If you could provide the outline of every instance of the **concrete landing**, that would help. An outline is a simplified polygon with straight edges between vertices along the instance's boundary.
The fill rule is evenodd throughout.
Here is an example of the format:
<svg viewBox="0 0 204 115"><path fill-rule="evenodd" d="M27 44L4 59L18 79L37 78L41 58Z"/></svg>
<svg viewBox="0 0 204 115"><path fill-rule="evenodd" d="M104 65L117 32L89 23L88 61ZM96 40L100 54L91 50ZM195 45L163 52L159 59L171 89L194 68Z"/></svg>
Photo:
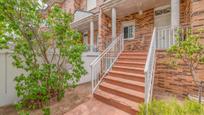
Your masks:
<svg viewBox="0 0 204 115"><path fill-rule="evenodd" d="M125 112L113 107L114 106L110 106L97 100L93 98L91 99L87 102L80 105L69 112L68 112L63 115L129 115L129 114Z"/></svg>

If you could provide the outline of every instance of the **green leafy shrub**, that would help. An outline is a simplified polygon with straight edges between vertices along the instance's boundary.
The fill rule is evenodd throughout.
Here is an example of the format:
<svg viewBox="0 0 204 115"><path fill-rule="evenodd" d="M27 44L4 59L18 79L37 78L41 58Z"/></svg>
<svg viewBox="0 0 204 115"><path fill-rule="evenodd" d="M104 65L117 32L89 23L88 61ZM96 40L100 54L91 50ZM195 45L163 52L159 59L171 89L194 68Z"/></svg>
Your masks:
<svg viewBox="0 0 204 115"><path fill-rule="evenodd" d="M175 37L176 37L176 44L169 48L168 51L169 54L173 56L170 56L175 58L171 61L175 64L172 65L178 66L176 65L181 62L181 61L188 66L188 68L192 76L194 82L199 88L199 102L201 102L202 93L202 89L204 82L202 79L201 80L197 74L197 67L203 63L204 63L204 44L202 44L200 39L201 39L200 33L204 32L203 31L202 29L197 30L193 30L189 29L185 33L181 32L183 31L182 29L178 29L178 31ZM183 36L185 36L185 39L183 39Z"/></svg>
<svg viewBox="0 0 204 115"><path fill-rule="evenodd" d="M60 8L56 6L51 8L46 15L42 13L44 5L40 4L38 0L0 0L0 25L3 25L0 28L0 48L9 48L13 50L13 65L20 69L25 71L27 73L15 77L17 94L21 99L21 101L17 103L17 109L20 110L23 108L29 109L33 109L42 108L49 104L50 100L54 98L60 100L64 96L65 90L69 87L75 86L80 79L82 75L86 74L81 57L82 53L85 48L81 42L81 35L70 27L70 23L72 22L72 15L65 12ZM44 109L45 114L49 114L48 109ZM11 48L9 44L13 44Z"/></svg>
<svg viewBox="0 0 204 115"><path fill-rule="evenodd" d="M186 99L184 102L179 101L175 99L174 99L170 101L158 100L154 100L148 104L146 105L144 104L140 106L140 111L139 115L203 115L204 111L204 105L201 104L197 102L189 100Z"/></svg>

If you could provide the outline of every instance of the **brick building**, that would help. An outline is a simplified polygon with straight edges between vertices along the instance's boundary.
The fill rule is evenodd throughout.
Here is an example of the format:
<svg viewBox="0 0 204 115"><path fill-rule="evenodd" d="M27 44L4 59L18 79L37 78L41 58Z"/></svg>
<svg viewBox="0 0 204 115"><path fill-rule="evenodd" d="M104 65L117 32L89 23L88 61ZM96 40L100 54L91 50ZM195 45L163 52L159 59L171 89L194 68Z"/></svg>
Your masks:
<svg viewBox="0 0 204 115"><path fill-rule="evenodd" d="M175 43L174 32L174 28L181 27L181 28L186 27L194 29L204 28L204 6L204 0L65 0L59 1L63 9L74 14L74 20L71 24L72 27L82 33L83 40L84 44L88 46L89 52L88 56L92 57L96 52L100 55L91 63L90 76L92 76L92 91L95 98L128 112L133 114L138 111L138 104L144 102L148 102L152 95L152 88L154 83L155 89L164 92L169 92L179 96L185 97L191 92L197 90L189 74L185 70L185 66L182 71L168 68L168 64L162 63L167 56L163 51ZM204 42L204 33L199 34ZM203 66L199 70L203 77ZM118 40L122 37L122 41ZM151 53L158 51L157 53Z"/></svg>

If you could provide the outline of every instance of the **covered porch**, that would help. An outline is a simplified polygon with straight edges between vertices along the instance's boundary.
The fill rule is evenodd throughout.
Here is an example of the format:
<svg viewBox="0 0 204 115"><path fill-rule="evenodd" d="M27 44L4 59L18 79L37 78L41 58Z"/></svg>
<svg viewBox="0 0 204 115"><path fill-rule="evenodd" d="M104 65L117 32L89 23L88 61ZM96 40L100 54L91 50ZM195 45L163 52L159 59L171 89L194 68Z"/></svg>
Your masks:
<svg viewBox="0 0 204 115"><path fill-rule="evenodd" d="M72 24L72 28L73 27L81 32L83 36L83 42L87 45L88 51L93 52L98 52L104 51L109 44L119 35L123 34L125 46L125 50L148 50L151 39L152 34L155 27L159 28L164 27L168 27L172 28L177 27L186 23L184 13L184 11L187 5L187 1L185 0L133 0L110 0L105 2L102 6L99 7L99 11L97 13L93 13L85 11L79 11L75 12L75 18ZM167 31L167 34L173 34L169 32L171 31ZM162 36L160 39L165 42Z"/></svg>
<svg viewBox="0 0 204 115"><path fill-rule="evenodd" d="M103 5L100 11L99 16L99 38L101 43L98 44L103 44L107 41L106 36L111 36L111 38L107 40L112 41L121 34L123 34L125 46L125 50L148 50L151 39L152 34L155 27L159 28L162 27L177 27L181 24L180 17L182 13L180 9L183 4L183 1L177 0L141 0L112 0L114 1L110 1ZM102 47L98 49L104 50L104 46L100 46Z"/></svg>
<svg viewBox="0 0 204 115"><path fill-rule="evenodd" d="M74 20L71 24L72 27L80 32L81 32L82 36L82 39L85 46L86 44L87 49L85 50L88 52L98 52L98 16L90 12L86 11L81 11L79 10L74 13Z"/></svg>

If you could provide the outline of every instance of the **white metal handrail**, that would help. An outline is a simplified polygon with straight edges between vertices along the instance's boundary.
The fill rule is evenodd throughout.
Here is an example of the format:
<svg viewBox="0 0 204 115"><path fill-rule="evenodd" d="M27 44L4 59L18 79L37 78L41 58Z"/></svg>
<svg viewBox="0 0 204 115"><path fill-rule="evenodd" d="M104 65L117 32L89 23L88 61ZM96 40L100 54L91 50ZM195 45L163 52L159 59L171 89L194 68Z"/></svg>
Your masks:
<svg viewBox="0 0 204 115"><path fill-rule="evenodd" d="M154 67L155 61L156 45L156 28L154 28L151 40L151 43L149 49L147 58L144 71L145 75L145 103L147 103L151 100L153 87L154 79Z"/></svg>
<svg viewBox="0 0 204 115"><path fill-rule="evenodd" d="M114 63L117 59L121 52L123 51L124 47L123 35L122 34L114 40L98 57L90 64L91 68L92 87L92 93L94 93L94 92L97 88L100 83L105 75L106 75L111 68Z"/></svg>
<svg viewBox="0 0 204 115"><path fill-rule="evenodd" d="M185 40L188 34L186 33L191 30L189 27L178 27L174 28L167 26L168 27L164 27L154 28L154 29L151 40L151 43L149 49L148 54L144 71L145 75L145 103L147 103L151 100L152 96L153 87L154 79L154 72L155 66L154 66L156 61L155 57L156 51L157 49L161 49L165 50L169 48L177 42L176 39L176 35L177 35L181 36L182 40Z"/></svg>

